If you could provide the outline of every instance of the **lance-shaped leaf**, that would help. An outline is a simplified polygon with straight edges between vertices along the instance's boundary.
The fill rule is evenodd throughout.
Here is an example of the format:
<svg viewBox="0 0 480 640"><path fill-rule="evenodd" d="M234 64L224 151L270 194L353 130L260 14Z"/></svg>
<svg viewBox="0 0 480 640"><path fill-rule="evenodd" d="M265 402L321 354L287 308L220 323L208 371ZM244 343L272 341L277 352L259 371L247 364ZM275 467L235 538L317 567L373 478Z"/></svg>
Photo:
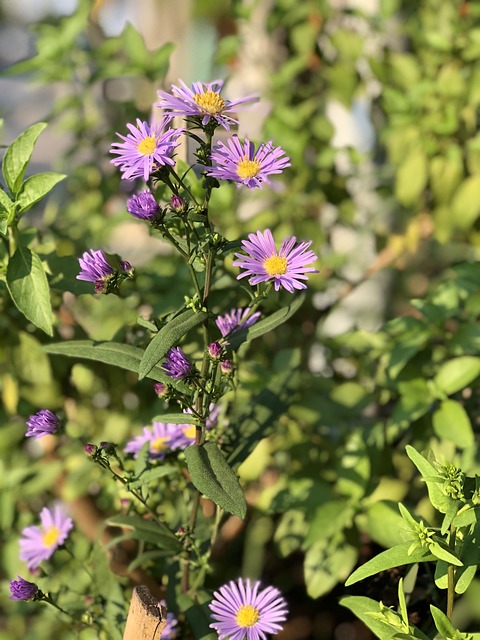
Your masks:
<svg viewBox="0 0 480 640"><path fill-rule="evenodd" d="M17 198L18 208L18 213L24 213L53 189L55 185L64 179L66 175L49 172L37 174L30 177L22 184Z"/></svg>
<svg viewBox="0 0 480 640"><path fill-rule="evenodd" d="M204 495L226 511L244 519L246 514L246 500L237 476L226 460L221 451L215 443L208 443L204 445L192 445L187 447L184 452L192 482L197 489Z"/></svg>
<svg viewBox="0 0 480 640"><path fill-rule="evenodd" d="M151 421L160 422L178 424L201 424L200 420L193 415L189 413L169 413L155 416Z"/></svg>
<svg viewBox="0 0 480 640"><path fill-rule="evenodd" d="M448 395L455 393L472 383L480 374L480 357L470 356L467 355L458 357L448 361L441 366L434 379L436 386L443 392Z"/></svg>
<svg viewBox="0 0 480 640"><path fill-rule="evenodd" d="M438 477L438 473L432 464L410 445L406 445L406 453L415 465L425 481L426 481L430 501L433 507L442 513L446 513L448 509L449 503L453 501L442 492L440 483L430 478Z"/></svg>
<svg viewBox="0 0 480 640"><path fill-rule="evenodd" d="M430 605L430 609L436 628L443 638L451 638L456 637L456 630L446 615L439 609L433 605Z"/></svg>
<svg viewBox="0 0 480 640"><path fill-rule="evenodd" d="M39 123L30 127L15 140L11 144L7 149L4 156L2 164L3 175L6 183L12 194L16 196L20 189L25 171L32 154L34 146L39 136L46 127L47 123Z"/></svg>
<svg viewBox="0 0 480 640"><path fill-rule="evenodd" d="M43 346L46 352L51 354L91 360L108 364L137 373L143 354L143 350L136 346L110 342L96 342L89 340L81 340L59 343L54 343ZM156 381L164 382L172 385L180 389L184 383L170 379L160 367L153 367L149 373L148 377Z"/></svg>
<svg viewBox="0 0 480 640"><path fill-rule="evenodd" d="M201 311L197 313L189 309L181 314L166 325L158 332L147 347L143 355L138 371L139 379L141 379L148 375L152 368L165 356L169 349L173 346L187 333L192 329L205 321L208 313Z"/></svg>
<svg viewBox="0 0 480 640"><path fill-rule="evenodd" d="M226 349L235 349L243 343L248 342L265 334L273 330L285 322L298 310L305 300L305 294L296 296L291 304L277 311L265 318L256 322L253 326L235 332L228 337L229 343Z"/></svg>
<svg viewBox="0 0 480 640"><path fill-rule="evenodd" d="M13 301L21 313L36 326L49 335L53 335L52 320L52 313L49 288L45 272L40 258L27 247L20 245L8 262L6 276L7 286Z"/></svg>
<svg viewBox="0 0 480 640"><path fill-rule="evenodd" d="M346 581L345 586L349 586L359 581L385 570L402 565L436 560L436 557L427 549L420 547L415 548L409 553L411 542L407 541L384 551L359 567Z"/></svg>
<svg viewBox="0 0 480 640"><path fill-rule="evenodd" d="M174 552L178 552L182 550L182 545L173 532L164 524L145 519L138 516L124 515L123 514L112 517L107 520L107 524L113 525L125 528L130 529L134 532L134 538L155 544L160 547Z"/></svg>

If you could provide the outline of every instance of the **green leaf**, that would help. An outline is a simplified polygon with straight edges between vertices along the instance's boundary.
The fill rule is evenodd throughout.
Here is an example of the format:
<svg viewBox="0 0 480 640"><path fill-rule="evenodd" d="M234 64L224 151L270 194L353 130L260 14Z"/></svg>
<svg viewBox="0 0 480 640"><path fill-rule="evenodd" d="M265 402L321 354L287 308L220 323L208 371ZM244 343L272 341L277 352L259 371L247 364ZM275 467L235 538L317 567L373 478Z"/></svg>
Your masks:
<svg viewBox="0 0 480 640"><path fill-rule="evenodd" d="M37 123L29 128L24 132L15 140L11 144L7 149L4 156L2 164L3 175L6 183L12 194L16 196L20 189L24 174L31 157L35 143L42 131L47 127L47 123Z"/></svg>
<svg viewBox="0 0 480 640"><path fill-rule="evenodd" d="M327 593L339 582L342 582L354 567L358 557L358 549L342 540L335 547L332 540L327 546L324 540L320 540L311 546L305 554L304 569L305 581L308 595L312 598L318 598Z"/></svg>
<svg viewBox="0 0 480 640"><path fill-rule="evenodd" d="M458 528L462 527L469 526L480 520L480 506L475 508L470 508L457 514L453 521L453 525Z"/></svg>
<svg viewBox="0 0 480 640"><path fill-rule="evenodd" d="M164 549L170 550L173 552L179 552L184 548L175 535L170 531L166 525L142 518L140 516L122 515L118 515L110 518L106 521L107 524L129 529L132 529L136 538L156 545Z"/></svg>
<svg viewBox="0 0 480 640"><path fill-rule="evenodd" d="M467 589L475 576L480 559L480 525L476 524L471 534L467 535L463 543L461 550L461 558L464 566L455 571L455 592L462 595Z"/></svg>
<svg viewBox="0 0 480 640"><path fill-rule="evenodd" d="M367 516L367 527L370 537L378 544L384 547L390 547L403 542L402 531L404 528L403 520L398 511L398 503L392 501L382 500L375 503L368 507Z"/></svg>
<svg viewBox="0 0 480 640"><path fill-rule="evenodd" d="M256 322L253 326L236 332L232 335L228 337L229 343L226 349L236 349L243 343L249 342L254 339L259 337L271 331L285 322L298 310L305 300L305 294L301 294L295 298L291 304L277 311L265 318Z"/></svg>
<svg viewBox="0 0 480 640"><path fill-rule="evenodd" d="M417 562L423 562L435 560L435 556L426 549L419 547L415 549L409 556L408 551L411 545L411 541L407 541L384 551L362 565L347 579L345 586L349 586L357 582L387 569L407 564L413 564Z"/></svg>
<svg viewBox="0 0 480 640"><path fill-rule="evenodd" d="M398 168L396 176L395 189L395 196L401 204L407 207L417 204L426 185L427 179L427 160L423 150L416 148L409 153Z"/></svg>
<svg viewBox="0 0 480 640"><path fill-rule="evenodd" d="M446 548L438 542L433 542L429 544L429 550L435 557L448 563L457 566L463 566L463 563L456 557L452 551Z"/></svg>
<svg viewBox="0 0 480 640"><path fill-rule="evenodd" d="M193 415L189 413L169 413L155 416L152 421L168 423L179 424L201 424L200 420Z"/></svg>
<svg viewBox="0 0 480 640"><path fill-rule="evenodd" d="M13 219L15 213L14 204L2 188L0 186L0 234L6 235L7 229L9 225Z"/></svg>
<svg viewBox="0 0 480 640"><path fill-rule="evenodd" d="M143 354L143 350L135 346L111 342L96 342L89 340L81 340L59 343L54 343L43 346L46 352L52 354L91 360L108 364L137 373ZM160 367L154 367L149 373L148 377L156 381L166 382L175 386L179 384L169 378Z"/></svg>
<svg viewBox="0 0 480 640"><path fill-rule="evenodd" d="M177 603L181 611L184 612L194 634L196 640L217 640L218 636L210 628L211 619L210 615L211 613L208 606L208 602L206 598L198 598L205 601L197 603L189 596L185 594L180 594L177 599Z"/></svg>
<svg viewBox="0 0 480 640"><path fill-rule="evenodd" d="M52 316L49 287L45 272L40 258L28 248L20 245L8 262L6 275L7 279L7 286L13 301L21 313L36 326L49 335L53 335Z"/></svg>
<svg viewBox="0 0 480 640"><path fill-rule="evenodd" d="M455 227L466 230L470 228L480 214L480 199L477 197L480 189L480 175L475 175L467 178L463 180L453 196L451 203L451 218Z"/></svg>
<svg viewBox="0 0 480 640"><path fill-rule="evenodd" d="M140 379L144 378L159 361L160 359L164 357L170 348L174 345L189 331L203 322L207 317L207 313L202 311L197 313L189 309L171 321L160 330L148 345L143 355L138 371Z"/></svg>
<svg viewBox="0 0 480 640"><path fill-rule="evenodd" d="M349 506L346 499L338 498L334 500L326 502L317 508L308 529L303 548L307 548L317 540L325 539L331 537L335 533L341 530L351 524L353 513L353 508Z"/></svg>
<svg viewBox="0 0 480 640"><path fill-rule="evenodd" d="M434 379L436 386L449 396L464 388L474 381L480 374L480 357L470 356L460 356L445 363L441 366Z"/></svg>
<svg viewBox="0 0 480 640"><path fill-rule="evenodd" d="M220 507L226 511L245 519L247 507L245 497L237 476L228 464L222 452L215 443L208 443L203 445L189 445L184 452L192 483L203 495L212 500Z"/></svg>
<svg viewBox="0 0 480 640"><path fill-rule="evenodd" d="M456 630L446 615L439 609L433 605L430 605L430 610L436 627L441 636L445 638L452 638L456 635Z"/></svg>
<svg viewBox="0 0 480 640"><path fill-rule="evenodd" d="M152 469L148 469L139 474L137 478L127 483L129 489L134 489L158 479L167 475L169 475L179 470L175 467L170 465L171 466L159 466Z"/></svg>
<svg viewBox="0 0 480 640"><path fill-rule="evenodd" d="M446 513L451 499L443 494L439 483L427 479L437 476L437 473L432 464L411 446L407 444L406 448L407 456L411 459L426 482L430 500L433 507L442 513Z"/></svg>
<svg viewBox="0 0 480 640"><path fill-rule="evenodd" d="M454 443L458 448L463 449L474 445L474 435L469 417L463 406L459 402L452 400L446 400L441 403L439 407L432 416L433 427L436 434L439 438L448 440Z"/></svg>
<svg viewBox="0 0 480 640"><path fill-rule="evenodd" d="M30 177L22 184L17 197L17 202L19 207L18 212L23 213L40 200L52 190L54 186L64 179L66 175L49 172L37 174Z"/></svg>

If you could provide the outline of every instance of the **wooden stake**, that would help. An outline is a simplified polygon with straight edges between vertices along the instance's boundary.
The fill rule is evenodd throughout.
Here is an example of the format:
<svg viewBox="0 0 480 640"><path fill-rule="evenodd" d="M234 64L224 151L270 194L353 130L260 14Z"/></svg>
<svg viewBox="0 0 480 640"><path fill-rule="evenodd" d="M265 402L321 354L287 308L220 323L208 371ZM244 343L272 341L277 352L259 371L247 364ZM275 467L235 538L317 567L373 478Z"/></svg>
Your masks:
<svg viewBox="0 0 480 640"><path fill-rule="evenodd" d="M123 640L160 640L162 632L166 624L166 611L164 607L160 607L157 600L152 595L147 587L142 585L134 588L131 601L124 634Z"/></svg>

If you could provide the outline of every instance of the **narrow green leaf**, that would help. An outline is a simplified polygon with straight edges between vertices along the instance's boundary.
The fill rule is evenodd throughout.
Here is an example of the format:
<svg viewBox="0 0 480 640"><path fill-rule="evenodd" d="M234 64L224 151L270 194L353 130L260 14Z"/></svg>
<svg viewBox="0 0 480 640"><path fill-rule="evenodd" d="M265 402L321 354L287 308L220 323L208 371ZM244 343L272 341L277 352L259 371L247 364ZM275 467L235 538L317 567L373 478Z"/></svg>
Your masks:
<svg viewBox="0 0 480 640"><path fill-rule="evenodd" d="M134 530L138 539L143 539L158 545L159 547L170 550L174 552L178 552L182 550L182 545L175 535L170 531L166 525L142 518L140 516L122 515L118 515L110 518L106 521L107 524Z"/></svg>
<svg viewBox="0 0 480 640"><path fill-rule="evenodd" d="M436 386L446 394L450 395L464 388L474 381L480 374L480 357L470 356L460 356L444 363L440 368L434 379Z"/></svg>
<svg viewBox="0 0 480 640"><path fill-rule="evenodd" d="M178 424L200 424L199 419L189 413L169 413L155 416L151 421L160 422Z"/></svg>
<svg viewBox="0 0 480 640"><path fill-rule="evenodd" d="M54 186L64 179L66 175L49 172L37 174L30 177L22 184L17 197L18 209L18 213L24 213L31 207L40 200L52 190Z"/></svg>
<svg viewBox="0 0 480 640"><path fill-rule="evenodd" d="M452 551L448 550L438 542L435 541L429 544L429 549L432 554L437 558L444 561L457 566L463 566L463 564L455 555Z"/></svg>
<svg viewBox="0 0 480 640"><path fill-rule="evenodd" d="M143 355L138 371L140 380L148 375L152 368L165 356L169 349L173 346L189 331L203 322L207 317L207 313L203 312L196 313L192 310L187 310L170 322L160 330L148 345Z"/></svg>
<svg viewBox="0 0 480 640"><path fill-rule="evenodd" d="M291 304L275 312L269 316L263 319L258 321L252 326L246 329L242 329L234 333L228 338L229 342L228 349L236 349L243 343L249 342L254 339L259 337L276 328L285 322L298 310L305 300L305 293L295 297Z"/></svg>
<svg viewBox="0 0 480 640"><path fill-rule="evenodd" d="M408 615L406 602L405 593L403 587L403 578L400 578L398 586L398 596L400 613L404 624L408 625Z"/></svg>
<svg viewBox="0 0 480 640"><path fill-rule="evenodd" d="M453 500L442 493L441 488L439 483L426 479L437 476L437 472L431 463L415 449L411 446L407 444L406 449L407 456L411 459L426 482L430 500L433 507L442 513L446 513L448 508L448 504Z"/></svg>
<svg viewBox="0 0 480 640"><path fill-rule="evenodd" d="M52 354L91 360L108 364L137 373L140 362L144 351L138 347L112 342L96 342L89 340L80 340L61 343L54 343L43 346L46 352ZM175 386L180 387L181 383L173 381L166 375L160 367L154 367L149 373L148 377L156 381L166 382Z"/></svg>
<svg viewBox="0 0 480 640"><path fill-rule="evenodd" d="M142 473L134 480L128 483L128 489L134 489L148 483L171 474L177 471L177 467L171 466L160 466L150 469L146 470Z"/></svg>
<svg viewBox="0 0 480 640"><path fill-rule="evenodd" d="M480 520L480 506L475 508L470 508L457 514L453 521L453 525L458 528L465 527L471 525Z"/></svg>
<svg viewBox="0 0 480 640"><path fill-rule="evenodd" d="M213 501L224 510L241 518L245 518L247 507L245 497L237 476L228 464L222 452L215 443L208 443L204 445L190 445L184 451L189 472L194 486L204 495Z"/></svg>
<svg viewBox="0 0 480 640"><path fill-rule="evenodd" d="M408 552L411 542L407 541L384 551L362 565L347 579L345 586L349 586L357 582L373 575L387 569L407 564L413 564L417 562L423 562L435 560L435 556L426 549L419 547L414 550L409 556Z"/></svg>
<svg viewBox="0 0 480 640"><path fill-rule="evenodd" d="M40 258L28 248L20 245L8 262L6 275L7 279L7 286L13 301L21 313L36 326L49 335L53 335L52 316L49 287L45 272Z"/></svg>
<svg viewBox="0 0 480 640"><path fill-rule="evenodd" d="M443 638L452 638L456 635L456 630L446 615L439 609L433 605L430 605L430 610L436 627L438 631Z"/></svg>
<svg viewBox="0 0 480 640"><path fill-rule="evenodd" d="M7 149L4 156L2 164L3 175L6 183L12 194L16 196L20 189L25 171L32 154L34 146L39 136L48 125L45 123L37 123L26 130L15 140L11 144Z"/></svg>
<svg viewBox="0 0 480 640"><path fill-rule="evenodd" d="M7 229L9 225L13 219L15 211L14 208L14 204L2 188L0 188L0 234L6 235Z"/></svg>

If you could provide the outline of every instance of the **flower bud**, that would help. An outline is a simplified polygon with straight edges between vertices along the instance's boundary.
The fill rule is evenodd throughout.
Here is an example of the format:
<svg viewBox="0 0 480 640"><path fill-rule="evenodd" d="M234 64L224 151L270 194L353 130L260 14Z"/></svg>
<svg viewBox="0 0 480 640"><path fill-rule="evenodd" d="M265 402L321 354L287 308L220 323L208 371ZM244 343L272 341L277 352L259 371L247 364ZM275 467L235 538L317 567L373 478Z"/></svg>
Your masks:
<svg viewBox="0 0 480 640"><path fill-rule="evenodd" d="M227 359L220 361L220 367L223 374L227 375L231 375L233 371L233 365L231 361Z"/></svg>
<svg viewBox="0 0 480 640"><path fill-rule="evenodd" d="M210 344L208 348L209 354L212 359L216 360L220 359L223 350L221 346L218 342L215 341Z"/></svg>

